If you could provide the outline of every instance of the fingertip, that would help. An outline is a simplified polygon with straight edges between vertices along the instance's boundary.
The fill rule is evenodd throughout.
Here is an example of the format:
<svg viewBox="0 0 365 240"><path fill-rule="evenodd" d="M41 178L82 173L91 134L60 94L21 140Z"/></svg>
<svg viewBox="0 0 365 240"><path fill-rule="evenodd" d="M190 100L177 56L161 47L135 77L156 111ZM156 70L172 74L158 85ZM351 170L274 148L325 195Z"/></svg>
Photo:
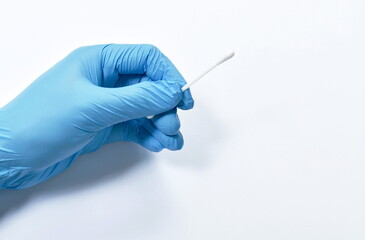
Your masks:
<svg viewBox="0 0 365 240"><path fill-rule="evenodd" d="M180 150L183 146L184 142L182 134L178 130L177 134L171 136L167 135L162 132L153 124L151 120L145 119L141 119L141 122L145 129L165 148L166 148L170 150Z"/></svg>
<svg viewBox="0 0 365 240"><path fill-rule="evenodd" d="M178 134L176 134L175 140L168 148L168 149L173 151L177 151L182 149L184 145L184 140L182 135L181 132L178 132Z"/></svg>
<svg viewBox="0 0 365 240"><path fill-rule="evenodd" d="M182 135L180 131L178 131L178 133L172 136L165 136L164 143L163 145L169 150L174 151L181 150L184 144L183 136Z"/></svg>
<svg viewBox="0 0 365 240"><path fill-rule="evenodd" d="M194 104L194 100L190 100L186 102L182 102L177 105L178 108L182 110L188 110L193 109L195 102Z"/></svg>
<svg viewBox="0 0 365 240"><path fill-rule="evenodd" d="M185 110L189 110L193 108L194 106L194 98L193 100L192 95L190 89L187 89L183 94L182 99L177 106L180 109Z"/></svg>
<svg viewBox="0 0 365 240"><path fill-rule="evenodd" d="M156 115L152 120L155 126L162 132L167 135L176 135L178 132L180 128L181 124L177 114L177 110L178 109L174 108L164 113Z"/></svg>

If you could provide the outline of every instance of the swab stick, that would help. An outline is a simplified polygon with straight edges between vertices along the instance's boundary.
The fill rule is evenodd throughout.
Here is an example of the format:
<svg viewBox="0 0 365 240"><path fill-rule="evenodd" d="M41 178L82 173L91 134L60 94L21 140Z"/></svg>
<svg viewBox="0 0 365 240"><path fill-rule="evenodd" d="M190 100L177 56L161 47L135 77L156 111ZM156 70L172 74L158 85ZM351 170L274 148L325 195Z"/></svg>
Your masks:
<svg viewBox="0 0 365 240"><path fill-rule="evenodd" d="M189 83L188 83L181 88L181 89L183 92L189 88L195 83L198 81L215 68L224 62L228 60L234 56L235 55L234 51L232 51L230 52L222 58L209 68L198 76L198 77ZM148 119L151 119L155 116L153 115L151 116L147 116Z"/></svg>

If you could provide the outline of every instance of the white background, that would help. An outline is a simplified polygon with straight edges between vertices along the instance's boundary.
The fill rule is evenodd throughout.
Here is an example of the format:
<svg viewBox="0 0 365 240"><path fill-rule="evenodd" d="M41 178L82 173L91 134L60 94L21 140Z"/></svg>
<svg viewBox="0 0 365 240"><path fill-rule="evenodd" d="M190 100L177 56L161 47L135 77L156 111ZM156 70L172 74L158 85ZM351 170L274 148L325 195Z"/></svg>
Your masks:
<svg viewBox="0 0 365 240"><path fill-rule="evenodd" d="M243 0L131 1L42 1L3 1L0 5L0 105L4 105L30 84L33 80L78 46L105 43L151 43L160 48L175 64L186 78L190 79L230 49L236 49L236 57L223 65L192 89L197 104L194 110L180 113L185 143L184 150L177 152L151 153L134 144L120 143L109 145L92 154L82 157L66 172L45 183L24 191L0 190L0 239L156 239L161 240L240 239L258 240L327 239L365 239L365 48L364 25L365 3L360 0L267 0L249 1Z"/></svg>

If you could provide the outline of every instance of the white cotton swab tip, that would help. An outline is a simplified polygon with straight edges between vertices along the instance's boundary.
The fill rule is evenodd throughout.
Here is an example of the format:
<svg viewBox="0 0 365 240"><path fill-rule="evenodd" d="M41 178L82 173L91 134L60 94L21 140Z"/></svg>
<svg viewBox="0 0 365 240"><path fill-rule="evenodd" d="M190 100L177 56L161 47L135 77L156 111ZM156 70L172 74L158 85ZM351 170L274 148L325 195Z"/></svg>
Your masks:
<svg viewBox="0 0 365 240"><path fill-rule="evenodd" d="M226 61L232 58L235 54L235 52L234 51L230 51L226 56L221 59L217 65L221 64Z"/></svg>
<svg viewBox="0 0 365 240"><path fill-rule="evenodd" d="M227 54L213 65L205 71L199 75L199 76L189 83L188 83L181 88L181 89L183 92L189 88L195 83L205 76L208 73L221 64L230 59L235 55L235 52L233 51L231 51ZM147 116L148 119L151 119L155 116L153 115L151 116Z"/></svg>

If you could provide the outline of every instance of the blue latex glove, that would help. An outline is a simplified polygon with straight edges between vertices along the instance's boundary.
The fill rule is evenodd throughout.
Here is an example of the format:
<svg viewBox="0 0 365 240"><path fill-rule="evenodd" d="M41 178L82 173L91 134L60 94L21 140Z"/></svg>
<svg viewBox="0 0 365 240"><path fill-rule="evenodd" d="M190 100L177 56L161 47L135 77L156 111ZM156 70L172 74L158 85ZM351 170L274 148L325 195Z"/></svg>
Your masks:
<svg viewBox="0 0 365 240"><path fill-rule="evenodd" d="M78 48L37 79L26 89L7 105L0 109L0 188L12 188L17 189L26 188L46 180L68 168L79 155L94 151L105 144L117 141L128 141L137 143L152 151L158 152L165 148L172 150L182 149L183 139L179 131L180 123L176 113L176 107L186 110L192 108L194 103L189 90L182 93L180 89L186 82L168 58L161 53L156 47L149 45L120 45L113 44L91 46ZM144 118L146 116L158 114L151 120Z"/></svg>

